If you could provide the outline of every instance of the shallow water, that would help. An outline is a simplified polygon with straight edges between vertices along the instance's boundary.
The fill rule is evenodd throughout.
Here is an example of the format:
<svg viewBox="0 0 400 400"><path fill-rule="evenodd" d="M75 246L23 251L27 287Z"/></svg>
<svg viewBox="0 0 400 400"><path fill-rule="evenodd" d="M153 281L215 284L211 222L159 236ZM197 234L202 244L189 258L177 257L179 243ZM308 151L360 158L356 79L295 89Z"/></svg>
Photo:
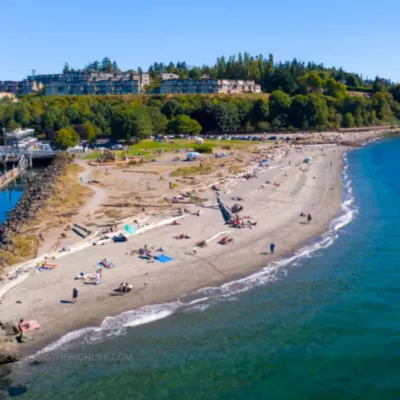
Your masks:
<svg viewBox="0 0 400 400"><path fill-rule="evenodd" d="M31 366L26 361L17 365L6 395L18 395L25 399L105 399L116 395L121 399L362 399L400 399L400 228L400 179L396 156L400 153L400 140L392 139L370 145L347 155L348 168L343 174L346 191L342 216L333 223L330 231L317 241L310 242L297 253L249 277L215 288L208 288L183 298L179 302L147 307L105 320L101 327L75 332L38 355L42 364Z"/></svg>

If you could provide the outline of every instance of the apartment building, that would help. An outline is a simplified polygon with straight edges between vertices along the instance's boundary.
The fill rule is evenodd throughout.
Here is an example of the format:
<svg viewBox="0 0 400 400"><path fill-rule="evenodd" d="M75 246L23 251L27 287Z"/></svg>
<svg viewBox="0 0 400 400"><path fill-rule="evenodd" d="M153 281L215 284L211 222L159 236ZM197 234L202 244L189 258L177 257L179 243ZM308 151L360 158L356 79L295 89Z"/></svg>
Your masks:
<svg viewBox="0 0 400 400"><path fill-rule="evenodd" d="M170 79L162 82L160 88L160 94L208 94L223 93L227 94L240 93L261 93L261 86L254 83L254 81L232 80L227 80L205 79L200 80L184 79Z"/></svg>
<svg viewBox="0 0 400 400"><path fill-rule="evenodd" d="M28 76L28 81L35 81L43 83L45 90L45 95L92 95L96 94L103 95L134 94L139 94L144 92L144 86L150 84L150 79L149 74L145 73L140 74L124 72L122 73L83 72L71 72L63 74L36 75Z"/></svg>

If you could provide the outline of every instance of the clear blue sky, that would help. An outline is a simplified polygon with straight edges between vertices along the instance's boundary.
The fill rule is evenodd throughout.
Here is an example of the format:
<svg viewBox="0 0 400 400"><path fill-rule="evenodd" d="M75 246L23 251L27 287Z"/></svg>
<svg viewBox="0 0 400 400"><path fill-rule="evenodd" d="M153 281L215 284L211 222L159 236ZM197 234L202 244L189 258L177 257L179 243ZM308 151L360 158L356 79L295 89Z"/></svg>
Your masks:
<svg viewBox="0 0 400 400"><path fill-rule="evenodd" d="M106 56L117 61L121 69L136 68L140 65L144 70L155 61L186 61L190 65L213 63L217 57L246 51L253 55L273 53L276 60L299 59L305 61L323 62L327 66L336 66L371 77L380 76L400 81L400 56L398 51L400 35L400 0L279 0L255 0L246 2L237 0L170 1L148 0L79 0L60 1L56 0L2 0L0 31L2 56L0 62L0 80L25 78L35 68L38 74L60 72L65 62L76 69L82 67L90 61L99 60Z"/></svg>

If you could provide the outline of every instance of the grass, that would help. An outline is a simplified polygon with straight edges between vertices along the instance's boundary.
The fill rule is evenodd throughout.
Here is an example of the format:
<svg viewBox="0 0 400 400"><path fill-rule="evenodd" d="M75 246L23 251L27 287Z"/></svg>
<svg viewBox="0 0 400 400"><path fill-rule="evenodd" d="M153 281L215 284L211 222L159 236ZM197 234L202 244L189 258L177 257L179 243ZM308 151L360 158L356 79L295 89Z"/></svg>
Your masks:
<svg viewBox="0 0 400 400"><path fill-rule="evenodd" d="M213 169L211 165L203 165L202 167L198 166L194 166L186 167L179 168L171 173L170 176L173 177L181 177L197 175L207 175L212 173Z"/></svg>
<svg viewBox="0 0 400 400"><path fill-rule="evenodd" d="M160 149L164 152L170 152L178 150L184 151L195 148L196 143L194 140L182 139L175 139L171 142L166 141L162 142L154 141L150 139L146 139L133 145L129 146L128 155L138 155L142 156L157 155ZM206 140L205 143L213 148L227 146L237 148L247 148L253 143L249 143L239 140ZM102 152L97 151L87 154L83 159L91 160L95 160L100 157L101 153ZM122 157L123 152L116 152L116 157Z"/></svg>

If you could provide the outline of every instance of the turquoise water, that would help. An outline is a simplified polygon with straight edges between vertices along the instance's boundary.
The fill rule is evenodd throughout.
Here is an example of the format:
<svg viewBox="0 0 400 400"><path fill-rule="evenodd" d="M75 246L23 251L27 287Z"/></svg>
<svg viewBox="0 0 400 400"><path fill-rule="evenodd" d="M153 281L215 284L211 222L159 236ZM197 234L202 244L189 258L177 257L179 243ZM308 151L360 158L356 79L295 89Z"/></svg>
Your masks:
<svg viewBox="0 0 400 400"><path fill-rule="evenodd" d="M192 301L190 305L177 307L175 303L151 307L106 320L100 330L87 329L76 333L56 344L55 350L40 354L41 364L32 366L22 363L16 367L6 396L17 395L24 399L191 399L353 399L400 399L400 183L397 157L400 153L400 140L391 139L367 146L347 155L349 168L344 173L346 196L344 200L344 215L332 225L333 229L318 242L310 242L289 262L281 262L253 277L221 288L210 288L181 301ZM211 297L195 303L191 300L197 297Z"/></svg>

